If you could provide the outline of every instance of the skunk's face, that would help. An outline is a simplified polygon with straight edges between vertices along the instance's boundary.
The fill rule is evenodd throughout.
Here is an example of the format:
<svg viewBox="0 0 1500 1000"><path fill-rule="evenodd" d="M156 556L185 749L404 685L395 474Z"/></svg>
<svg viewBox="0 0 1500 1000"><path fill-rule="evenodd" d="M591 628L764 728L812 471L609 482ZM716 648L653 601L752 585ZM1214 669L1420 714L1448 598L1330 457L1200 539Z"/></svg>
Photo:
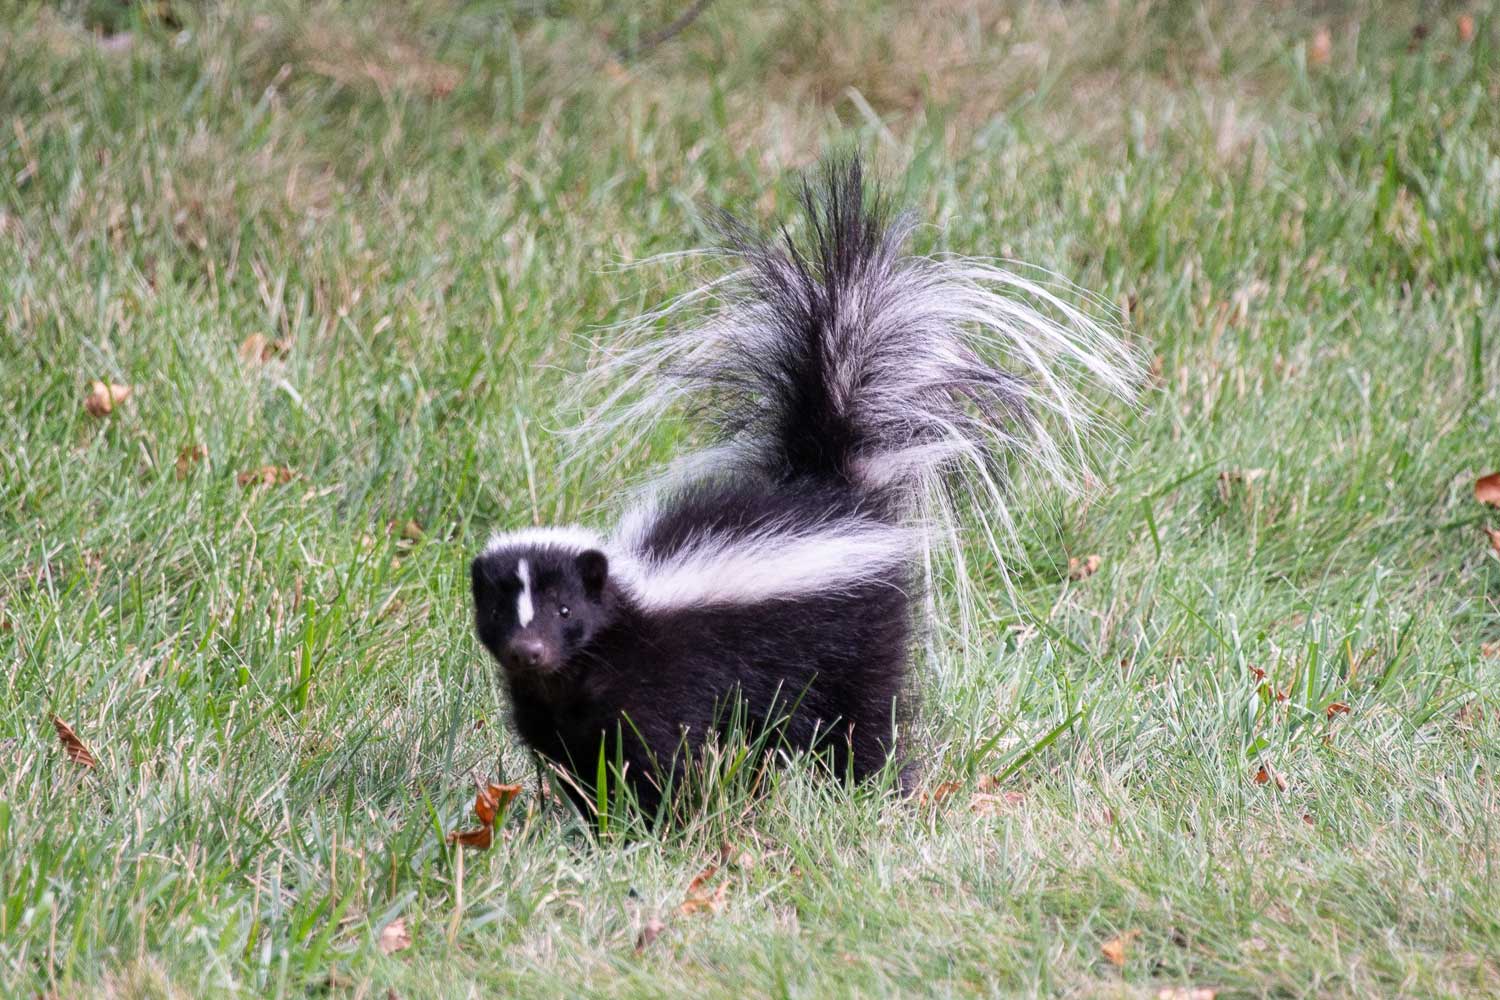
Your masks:
<svg viewBox="0 0 1500 1000"><path fill-rule="evenodd" d="M604 553L592 549L581 553L529 547L488 552L474 559L471 570L477 632L482 643L501 666L509 680L541 679L559 673L605 624L604 587L609 567Z"/></svg>

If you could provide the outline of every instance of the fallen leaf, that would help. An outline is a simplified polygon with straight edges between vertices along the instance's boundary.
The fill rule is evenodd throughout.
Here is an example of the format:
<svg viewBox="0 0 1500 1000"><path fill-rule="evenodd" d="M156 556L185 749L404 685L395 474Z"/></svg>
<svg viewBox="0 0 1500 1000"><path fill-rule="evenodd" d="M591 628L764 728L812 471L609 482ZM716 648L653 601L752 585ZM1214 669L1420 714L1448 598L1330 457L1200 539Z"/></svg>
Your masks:
<svg viewBox="0 0 1500 1000"><path fill-rule="evenodd" d="M1475 20L1472 15L1465 13L1458 16L1456 22L1458 35L1461 42L1467 44L1474 39L1476 32Z"/></svg>
<svg viewBox="0 0 1500 1000"><path fill-rule="evenodd" d="M86 411L93 416L102 417L111 413L116 405L128 399L134 390L130 385L107 383L95 380L91 384L91 390L84 404Z"/></svg>
<svg viewBox="0 0 1500 1000"><path fill-rule="evenodd" d="M260 365L286 355L290 350L290 342L284 339L270 340L260 333L251 333L239 346L237 353L241 362L247 365Z"/></svg>
<svg viewBox="0 0 1500 1000"><path fill-rule="evenodd" d="M1251 664L1248 668L1254 677L1256 681L1263 681L1266 676L1266 671Z"/></svg>
<svg viewBox="0 0 1500 1000"><path fill-rule="evenodd" d="M175 464L175 475L178 480L184 480L196 464L206 458L208 453L206 447L201 444L192 444L183 447L178 453Z"/></svg>
<svg viewBox="0 0 1500 1000"><path fill-rule="evenodd" d="M1218 474L1218 489L1220 497L1223 502L1228 503L1234 493L1235 484L1243 484L1247 492L1251 492L1254 485L1257 481L1267 475L1267 470L1258 468L1246 469L1224 470Z"/></svg>
<svg viewBox="0 0 1500 1000"><path fill-rule="evenodd" d="M401 526L400 535L402 539L413 542L421 540L424 536L424 532L420 525L416 520L412 519L407 521Z"/></svg>
<svg viewBox="0 0 1500 1000"><path fill-rule="evenodd" d="M88 768L97 768L98 760L86 745L70 726L59 717L54 714L49 717L69 759L78 764Z"/></svg>
<svg viewBox="0 0 1500 1000"><path fill-rule="evenodd" d="M665 928L665 924L660 919L652 918L646 921L637 939L635 949L638 954L642 952L657 939Z"/></svg>
<svg viewBox="0 0 1500 1000"><path fill-rule="evenodd" d="M1485 658L1500 658L1500 642L1481 643L1480 650L1481 656Z"/></svg>
<svg viewBox="0 0 1500 1000"><path fill-rule="evenodd" d="M1156 993L1157 1000L1216 1000L1217 994L1215 989L1204 987L1164 987Z"/></svg>
<svg viewBox="0 0 1500 1000"><path fill-rule="evenodd" d="M1485 530L1488 536L1493 550L1500 555L1500 530L1486 526Z"/></svg>
<svg viewBox="0 0 1500 1000"><path fill-rule="evenodd" d="M922 801L924 805L938 805L962 787L961 783L956 781L948 781L940 784L929 791L923 792Z"/></svg>
<svg viewBox="0 0 1500 1000"><path fill-rule="evenodd" d="M707 884L719 870L719 866L710 864L691 880L686 897L678 908L678 913L685 916L700 912L718 912L727 900L728 882L723 882L710 891Z"/></svg>
<svg viewBox="0 0 1500 1000"><path fill-rule="evenodd" d="M480 789L476 796L474 811L477 818L486 826L493 826L498 815L502 815L509 803L519 795L522 789L521 784L506 784L488 783L486 787Z"/></svg>
<svg viewBox="0 0 1500 1000"><path fill-rule="evenodd" d="M1077 558L1069 558L1068 575L1071 580L1080 581L1094 575L1100 567L1102 560L1098 554L1091 554L1081 560Z"/></svg>
<svg viewBox="0 0 1500 1000"><path fill-rule="evenodd" d="M464 847L469 847L481 850L488 850L492 843L492 827L485 826L466 830L450 832L447 837L449 842Z"/></svg>
<svg viewBox="0 0 1500 1000"><path fill-rule="evenodd" d="M1333 42L1331 32L1327 27L1321 27L1314 35L1309 45L1308 54L1308 62L1315 66L1327 66L1331 60Z"/></svg>
<svg viewBox="0 0 1500 1000"><path fill-rule="evenodd" d="M1474 488L1475 499L1481 503L1500 507L1500 471L1482 477L1476 480Z"/></svg>
<svg viewBox="0 0 1500 1000"><path fill-rule="evenodd" d="M389 923L381 930L378 940L378 947L383 954L389 955L395 952L407 949L411 946L412 940L404 918L399 917Z"/></svg>
<svg viewBox="0 0 1500 1000"><path fill-rule="evenodd" d="M980 815L991 816L1000 814L1008 807L1013 807L1024 803L1025 798L1023 793L1013 790L1009 790L1001 793L978 792L971 799L970 810Z"/></svg>
<svg viewBox="0 0 1500 1000"><path fill-rule="evenodd" d="M255 469L241 472L236 476L237 483L242 487L267 486L289 483L297 475L293 470L285 466L266 465Z"/></svg>
<svg viewBox="0 0 1500 1000"><path fill-rule="evenodd" d="M491 846L493 839L493 827L498 817L503 815L510 802L519 795L523 787L518 784L499 784L491 782L481 785L477 793L473 809L476 817L482 825L476 828L450 832L447 838L450 843L483 850Z"/></svg>
<svg viewBox="0 0 1500 1000"><path fill-rule="evenodd" d="M1105 942L1101 947L1102 954L1110 963L1118 967L1123 967L1126 961L1128 950L1133 943L1143 932L1138 929L1133 929L1119 934Z"/></svg>
<svg viewBox="0 0 1500 1000"><path fill-rule="evenodd" d="M1267 765L1261 764L1254 776L1255 783L1259 785L1265 785L1273 781L1279 790L1286 792L1288 785L1284 777L1273 771Z"/></svg>
<svg viewBox="0 0 1500 1000"><path fill-rule="evenodd" d="M1326 710L1326 717L1330 719L1339 714L1348 714L1351 710L1348 704L1340 702L1334 702L1329 705Z"/></svg>

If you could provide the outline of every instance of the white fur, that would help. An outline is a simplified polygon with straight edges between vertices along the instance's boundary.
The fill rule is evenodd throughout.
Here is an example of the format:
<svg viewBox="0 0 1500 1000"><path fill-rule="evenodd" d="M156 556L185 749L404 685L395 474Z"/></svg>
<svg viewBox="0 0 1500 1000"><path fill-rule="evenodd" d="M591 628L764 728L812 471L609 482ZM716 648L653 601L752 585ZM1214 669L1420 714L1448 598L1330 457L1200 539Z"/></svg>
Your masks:
<svg viewBox="0 0 1500 1000"><path fill-rule="evenodd" d="M750 537L727 538L707 534L663 559L650 559L633 548L649 525L650 510L629 514L621 523L611 573L644 608L657 611L720 605L745 605L815 593L845 593L860 585L890 580L892 572L911 562L918 541L909 529L867 521L848 520L796 531L772 523Z"/></svg>
<svg viewBox="0 0 1500 1000"><path fill-rule="evenodd" d="M997 558L1016 531L1006 494L989 461L993 454L1015 453L1026 460L1010 471L1076 493L1084 481L1086 444L1105 427L1095 400L1099 393L1129 399L1140 381L1140 359L1102 318L1105 304L1049 273L1007 262L955 257L914 257L899 253L909 225L900 224L847 290L839 316L840 363L832 378L831 392L877 439L891 442L890 450L864 456L857 472L872 487L907 482L928 526L920 536L949 545L958 542L945 481L956 475L987 500L978 512L985 536ZM674 405L701 392L705 373L737 371L742 357L759 355L782 335L773 305L757 297L753 270L745 269L710 281L627 327L588 381L610 387L580 433L583 455L624 426L648 434ZM972 411L956 390L978 371L996 367L1017 376L1013 394L1031 416L993 420ZM710 459L732 468L754 452L755 440L735 441L713 452Z"/></svg>
<svg viewBox="0 0 1500 1000"><path fill-rule="evenodd" d="M517 599L517 619L520 626L524 627L530 623L534 616L534 608L531 590L531 581L527 559L520 559L517 566L517 575L522 587Z"/></svg>
<svg viewBox="0 0 1500 1000"><path fill-rule="evenodd" d="M509 548L522 548L551 547L573 552L581 552L602 546L602 538L596 533L580 526L564 526L532 527L497 533L491 536L486 545L484 554L490 554Z"/></svg>

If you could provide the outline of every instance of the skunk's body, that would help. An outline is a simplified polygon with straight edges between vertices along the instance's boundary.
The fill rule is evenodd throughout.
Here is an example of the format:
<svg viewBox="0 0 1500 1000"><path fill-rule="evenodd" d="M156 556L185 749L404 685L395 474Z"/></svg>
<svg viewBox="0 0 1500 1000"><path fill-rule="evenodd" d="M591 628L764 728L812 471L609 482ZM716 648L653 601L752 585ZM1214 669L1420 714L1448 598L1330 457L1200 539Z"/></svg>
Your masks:
<svg viewBox="0 0 1500 1000"><path fill-rule="evenodd" d="M704 324L661 337L617 357L613 367L627 373L612 400L629 416L647 416L688 394L713 407L722 441L652 497L626 513L608 538L577 528L532 529L496 535L472 566L477 632L505 673L519 734L534 750L571 771L584 802L601 760L619 763L641 806L653 812L675 767L732 719L754 732L774 724L784 747L825 751L834 770L859 780L882 768L897 747L897 706L906 684L924 583L924 558L934 531L931 500L941 503L953 475L969 471L1004 522L1004 504L994 486L1007 451L1058 467L1069 445L1046 431L1049 410L1074 440L1087 410L1064 378L1076 366L1118 392L1128 388L1132 361L1119 344L1041 289L986 264L903 256L909 223L890 224L865 193L858 162L828 168L821 186L804 197L812 235L810 254L725 226L746 269L707 287L719 307ZM1065 324L994 290L995 284L1039 296L1064 315ZM984 345L1007 355L1007 368L983 359Z"/></svg>

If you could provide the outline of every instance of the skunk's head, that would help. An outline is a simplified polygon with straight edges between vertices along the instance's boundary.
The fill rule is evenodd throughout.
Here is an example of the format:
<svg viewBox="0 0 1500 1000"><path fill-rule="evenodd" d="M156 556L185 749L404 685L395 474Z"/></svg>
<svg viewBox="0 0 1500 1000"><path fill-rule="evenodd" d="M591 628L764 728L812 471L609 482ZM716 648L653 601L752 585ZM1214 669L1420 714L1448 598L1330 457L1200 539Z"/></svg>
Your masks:
<svg viewBox="0 0 1500 1000"><path fill-rule="evenodd" d="M609 620L605 589L609 567L607 557L598 548L551 545L494 543L472 562L471 573L477 635L511 681L541 680L560 673Z"/></svg>

